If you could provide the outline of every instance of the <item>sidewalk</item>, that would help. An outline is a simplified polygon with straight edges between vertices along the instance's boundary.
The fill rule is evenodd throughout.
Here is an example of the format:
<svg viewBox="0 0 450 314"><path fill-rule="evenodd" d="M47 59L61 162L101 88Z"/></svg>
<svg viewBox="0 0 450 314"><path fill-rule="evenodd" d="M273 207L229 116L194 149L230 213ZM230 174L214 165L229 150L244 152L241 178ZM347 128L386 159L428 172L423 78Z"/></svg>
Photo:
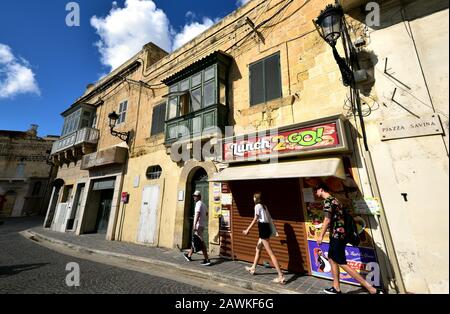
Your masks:
<svg viewBox="0 0 450 314"><path fill-rule="evenodd" d="M114 257L123 259L124 263L130 260L147 263L151 265L170 267L178 270L185 275L190 275L255 291L267 293L280 293L323 294L323 289L331 286L331 281L308 276L302 276L290 273L286 273L287 284L282 286L270 282L276 277L276 270L258 266L257 275L252 276L243 269L249 263L228 260L217 257L211 257L212 265L208 267L199 265L203 257L199 255L194 255L194 261L189 263L178 250L174 250L150 247L121 242L109 241L105 240L103 235L87 235L77 236L70 234L51 231L41 228L34 228L23 232L24 236L52 244L63 245L74 250L87 253ZM342 284L342 292L355 294L366 293L359 287Z"/></svg>

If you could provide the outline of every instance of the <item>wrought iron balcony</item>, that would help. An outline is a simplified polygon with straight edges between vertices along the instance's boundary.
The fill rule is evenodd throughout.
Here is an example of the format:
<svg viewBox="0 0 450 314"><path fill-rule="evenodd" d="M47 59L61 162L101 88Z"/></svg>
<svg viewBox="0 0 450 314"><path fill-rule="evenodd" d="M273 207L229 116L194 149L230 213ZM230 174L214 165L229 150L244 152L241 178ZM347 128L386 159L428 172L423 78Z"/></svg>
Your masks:
<svg viewBox="0 0 450 314"><path fill-rule="evenodd" d="M86 127L59 139L58 141L54 142L51 153L54 161L58 164L66 162L75 160L84 155L95 151L96 146L98 142L99 136L99 131L100 130L88 127Z"/></svg>

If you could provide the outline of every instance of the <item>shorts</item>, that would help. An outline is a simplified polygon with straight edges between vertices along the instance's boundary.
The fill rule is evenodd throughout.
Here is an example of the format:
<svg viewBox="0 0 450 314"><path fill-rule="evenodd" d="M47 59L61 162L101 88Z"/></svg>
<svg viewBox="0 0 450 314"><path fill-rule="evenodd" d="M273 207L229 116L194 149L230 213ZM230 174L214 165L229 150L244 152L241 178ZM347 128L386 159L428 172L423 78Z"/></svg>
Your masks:
<svg viewBox="0 0 450 314"><path fill-rule="evenodd" d="M346 242L343 240L336 239L331 237L329 245L328 258L332 260L339 265L347 265L346 255L345 250L346 252Z"/></svg>
<svg viewBox="0 0 450 314"><path fill-rule="evenodd" d="M259 238L265 240L270 239L271 235L271 228L269 223L263 223L259 222L258 224L259 234Z"/></svg>
<svg viewBox="0 0 450 314"><path fill-rule="evenodd" d="M206 228L202 227L197 227L197 233L198 237L202 240L202 242L204 241L203 238L204 240L203 236L204 230Z"/></svg>

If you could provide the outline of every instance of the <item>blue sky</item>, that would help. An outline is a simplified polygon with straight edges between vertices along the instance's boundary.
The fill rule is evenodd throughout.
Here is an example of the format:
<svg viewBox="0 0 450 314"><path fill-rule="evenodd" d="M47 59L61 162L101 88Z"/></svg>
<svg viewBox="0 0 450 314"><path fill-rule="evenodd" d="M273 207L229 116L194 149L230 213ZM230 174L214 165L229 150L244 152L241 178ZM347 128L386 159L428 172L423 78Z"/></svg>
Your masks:
<svg viewBox="0 0 450 314"><path fill-rule="evenodd" d="M0 130L27 130L31 124L39 124L39 135L60 135L63 119L59 114L72 104L74 100L84 92L86 85L97 80L139 50L141 46L150 40L168 50L176 48L195 34L206 29L219 19L224 17L236 9L244 0L119 0L115 1L99 0L76 0L80 8L80 27L70 27L66 26L66 16L70 13L65 9L70 0L3 0L0 14Z"/></svg>

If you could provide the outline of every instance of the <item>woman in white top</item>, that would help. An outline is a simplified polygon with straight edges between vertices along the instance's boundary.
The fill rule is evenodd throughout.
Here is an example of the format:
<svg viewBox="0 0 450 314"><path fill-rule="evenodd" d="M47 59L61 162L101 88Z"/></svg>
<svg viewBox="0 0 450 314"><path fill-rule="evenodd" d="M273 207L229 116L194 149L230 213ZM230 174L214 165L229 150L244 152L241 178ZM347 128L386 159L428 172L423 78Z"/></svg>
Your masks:
<svg viewBox="0 0 450 314"><path fill-rule="evenodd" d="M246 267L247 271L254 275L256 271L256 267L259 262L260 256L263 245L271 259L273 264L278 272L278 277L272 281L275 283L285 284L286 282L283 272L282 272L277 259L273 252L269 241L272 234L273 234L272 229L274 229L274 233L278 236L278 234L275 229L272 219L268 211L266 206L262 204L261 197L262 194L259 192L254 193L255 211L255 216L252 222L249 227L243 231L243 235L247 235L256 222L258 222L259 236L259 240L256 249L256 253L254 261L252 267Z"/></svg>

